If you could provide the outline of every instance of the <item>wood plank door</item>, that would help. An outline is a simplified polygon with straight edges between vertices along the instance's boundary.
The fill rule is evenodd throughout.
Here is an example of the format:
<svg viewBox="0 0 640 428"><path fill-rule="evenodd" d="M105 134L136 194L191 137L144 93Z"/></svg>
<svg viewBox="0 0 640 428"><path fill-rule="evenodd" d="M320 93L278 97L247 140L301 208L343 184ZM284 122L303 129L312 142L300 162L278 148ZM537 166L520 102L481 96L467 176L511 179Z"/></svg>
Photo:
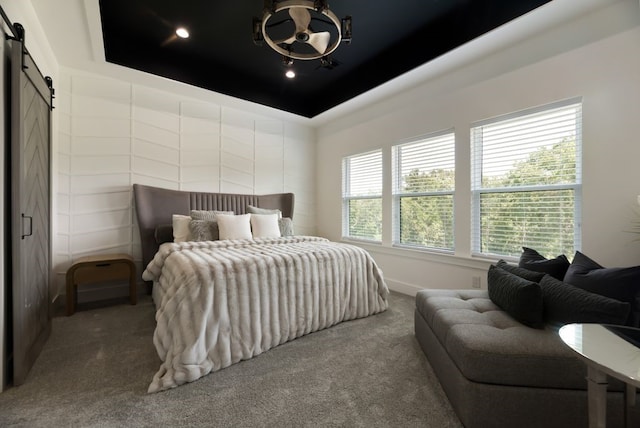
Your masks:
<svg viewBox="0 0 640 428"><path fill-rule="evenodd" d="M51 84L41 74L20 40L12 40L11 53L11 211L12 255L13 345L13 384L18 385L23 383L51 332L50 267L51 254L50 237L51 204L50 173L50 134Z"/></svg>

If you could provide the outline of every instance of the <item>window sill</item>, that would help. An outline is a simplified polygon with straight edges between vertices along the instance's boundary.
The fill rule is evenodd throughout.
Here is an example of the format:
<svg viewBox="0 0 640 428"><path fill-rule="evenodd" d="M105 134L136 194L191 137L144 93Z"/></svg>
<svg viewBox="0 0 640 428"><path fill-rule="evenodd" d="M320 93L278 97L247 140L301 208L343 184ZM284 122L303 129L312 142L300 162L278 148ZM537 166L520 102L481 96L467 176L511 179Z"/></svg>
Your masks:
<svg viewBox="0 0 640 428"><path fill-rule="evenodd" d="M413 259L419 261L428 261L469 268L480 269L488 269L489 264L494 264L501 259L512 261L505 257L498 257L494 258L474 256L462 256L446 250L437 250L413 248L402 246L390 246L372 241L358 240L346 238L343 237L341 242L358 246L363 248L373 254L378 254Z"/></svg>

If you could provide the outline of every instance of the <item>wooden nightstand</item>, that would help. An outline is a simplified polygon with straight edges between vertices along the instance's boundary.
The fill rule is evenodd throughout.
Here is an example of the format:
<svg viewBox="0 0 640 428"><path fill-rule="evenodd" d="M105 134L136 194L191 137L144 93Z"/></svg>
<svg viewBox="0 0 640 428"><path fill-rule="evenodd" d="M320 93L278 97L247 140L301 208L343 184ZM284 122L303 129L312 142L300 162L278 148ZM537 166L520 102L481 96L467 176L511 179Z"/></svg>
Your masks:
<svg viewBox="0 0 640 428"><path fill-rule="evenodd" d="M75 313L77 301L77 285L96 283L114 280L129 280L130 296L130 302L133 306L137 303L136 284L136 270L131 256L127 254L107 254L83 257L73 262L66 274L66 286L67 302L66 309L67 317Z"/></svg>

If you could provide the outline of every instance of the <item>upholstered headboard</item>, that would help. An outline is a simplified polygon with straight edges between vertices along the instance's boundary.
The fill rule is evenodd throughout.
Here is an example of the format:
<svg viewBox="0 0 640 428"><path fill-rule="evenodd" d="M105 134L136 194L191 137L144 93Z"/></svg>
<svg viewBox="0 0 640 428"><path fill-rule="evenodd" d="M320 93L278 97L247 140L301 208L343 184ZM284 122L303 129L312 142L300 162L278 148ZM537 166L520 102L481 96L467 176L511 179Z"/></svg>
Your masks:
<svg viewBox="0 0 640 428"><path fill-rule="evenodd" d="M155 230L157 226L172 224L172 214L189 215L191 210L209 210L232 211L236 214L245 214L248 205L264 208L281 210L283 217L293 218L294 202L294 193L283 193L264 195L231 194L172 190L138 184L133 184L134 199L141 239L143 270L153 258L159 247L155 238Z"/></svg>

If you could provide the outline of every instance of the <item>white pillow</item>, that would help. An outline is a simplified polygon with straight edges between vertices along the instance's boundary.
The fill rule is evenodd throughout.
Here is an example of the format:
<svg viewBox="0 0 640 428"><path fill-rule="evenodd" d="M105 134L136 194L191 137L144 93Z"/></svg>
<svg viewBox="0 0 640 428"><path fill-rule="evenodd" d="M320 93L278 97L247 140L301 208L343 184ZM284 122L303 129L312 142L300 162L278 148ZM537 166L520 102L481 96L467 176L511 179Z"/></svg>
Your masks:
<svg viewBox="0 0 640 428"><path fill-rule="evenodd" d="M250 220L253 238L276 238L281 236L278 219L278 213L272 214L251 214Z"/></svg>
<svg viewBox="0 0 640 428"><path fill-rule="evenodd" d="M231 239L252 239L250 220L251 214L243 214L241 215L218 215L216 218L218 223L220 240Z"/></svg>
<svg viewBox="0 0 640 428"><path fill-rule="evenodd" d="M274 214L274 213L278 214L278 218L282 218L282 211L278 209L269 209L261 208L250 205L248 205L247 208L247 212L253 214Z"/></svg>
<svg viewBox="0 0 640 428"><path fill-rule="evenodd" d="M175 214L172 217L172 221L174 242L178 243L192 240L190 233L189 224L191 220L191 216Z"/></svg>

